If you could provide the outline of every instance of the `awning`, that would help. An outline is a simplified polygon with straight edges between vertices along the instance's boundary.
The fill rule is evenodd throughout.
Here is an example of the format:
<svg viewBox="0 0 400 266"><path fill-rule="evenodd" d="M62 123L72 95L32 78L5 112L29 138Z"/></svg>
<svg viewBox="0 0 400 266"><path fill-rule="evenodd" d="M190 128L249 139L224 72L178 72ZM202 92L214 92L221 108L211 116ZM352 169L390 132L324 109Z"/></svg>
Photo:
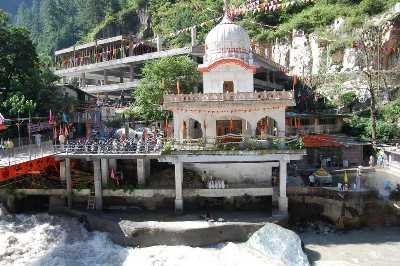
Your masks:
<svg viewBox="0 0 400 266"><path fill-rule="evenodd" d="M327 147L340 148L346 146L338 140L333 136L327 135L307 135L303 137L304 148L316 148Z"/></svg>

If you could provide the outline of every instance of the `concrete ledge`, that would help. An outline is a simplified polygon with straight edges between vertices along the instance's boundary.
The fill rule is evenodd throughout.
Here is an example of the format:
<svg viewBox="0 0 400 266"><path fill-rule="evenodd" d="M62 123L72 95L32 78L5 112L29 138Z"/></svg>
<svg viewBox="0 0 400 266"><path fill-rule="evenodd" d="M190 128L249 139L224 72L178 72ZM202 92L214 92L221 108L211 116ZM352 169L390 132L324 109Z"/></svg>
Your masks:
<svg viewBox="0 0 400 266"><path fill-rule="evenodd" d="M234 188L230 189L184 189L183 192L183 196L186 197L192 197L196 196L205 197L231 197L248 195L251 196L272 196L273 194L273 188Z"/></svg>
<svg viewBox="0 0 400 266"><path fill-rule="evenodd" d="M66 189L15 189L16 193L19 193L24 195L35 196L67 196L67 192ZM84 189L80 190L73 190L73 195L78 196L86 196L90 195L90 190L88 189Z"/></svg>
<svg viewBox="0 0 400 266"><path fill-rule="evenodd" d="M133 246L138 245L144 247L158 245L185 245L198 247L227 242L246 242L250 236L264 225L264 223L221 223L195 222L199 226L188 227L184 228L186 223L190 224L192 222L179 222L176 228L170 226L173 222L156 223L159 224L155 226L148 223L140 223L125 220L120 222L119 225L126 237L126 242Z"/></svg>
<svg viewBox="0 0 400 266"><path fill-rule="evenodd" d="M249 196L272 196L274 193L272 186L271 188L242 188L220 189L183 189L183 197L232 197L248 195ZM175 189L135 189L130 191L105 189L103 191L103 197L126 197L149 198L157 196L162 196L168 198L175 198ZM16 192L24 195L37 196L67 196L67 193L65 189L17 189ZM74 190L73 192L73 196L90 196L90 189Z"/></svg>

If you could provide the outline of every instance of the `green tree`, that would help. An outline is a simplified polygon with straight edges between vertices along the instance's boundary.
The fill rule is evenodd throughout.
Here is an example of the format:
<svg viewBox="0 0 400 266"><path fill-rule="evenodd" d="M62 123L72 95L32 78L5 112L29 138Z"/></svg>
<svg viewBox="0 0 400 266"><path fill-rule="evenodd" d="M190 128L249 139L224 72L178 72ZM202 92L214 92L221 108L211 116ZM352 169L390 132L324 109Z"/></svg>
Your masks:
<svg viewBox="0 0 400 266"><path fill-rule="evenodd" d="M25 29L17 27L0 27L0 88L3 88L2 96L7 96L11 89L12 85L17 83L22 84L27 81L33 72L34 68L38 66L38 60L35 49L30 38L29 32Z"/></svg>
<svg viewBox="0 0 400 266"><path fill-rule="evenodd" d="M363 57L363 75L366 80L368 85L368 89L370 96L370 107L371 129L371 138L374 148L376 143L377 137L377 116L378 96L382 86L381 61L381 54L383 33L380 26L366 26L361 33L359 39L359 46L361 50Z"/></svg>
<svg viewBox="0 0 400 266"><path fill-rule="evenodd" d="M142 70L143 78L139 86L134 92L135 102L132 104L131 109L134 114L141 119L149 121L153 121L162 120L166 117L167 113L161 110L160 106L162 102L163 96L167 93L176 93L177 81L179 80L181 91L181 93L185 93L192 92L199 82L199 74L197 70L197 64L188 57L186 56L181 56L179 57L168 57L147 63Z"/></svg>
<svg viewBox="0 0 400 266"><path fill-rule="evenodd" d="M46 65L41 65L36 52L35 47L31 41L29 33L26 29L10 25L2 21L7 21L7 17L0 11L0 26L0 55L0 112L6 113L10 111L11 98L15 102L19 102L16 100L24 96L25 100L31 100L40 104L35 110L41 114L46 114L51 109L62 110L67 103L60 95L55 85L57 78ZM22 105L18 113L15 108L11 111L10 115L24 114L29 115L23 111Z"/></svg>

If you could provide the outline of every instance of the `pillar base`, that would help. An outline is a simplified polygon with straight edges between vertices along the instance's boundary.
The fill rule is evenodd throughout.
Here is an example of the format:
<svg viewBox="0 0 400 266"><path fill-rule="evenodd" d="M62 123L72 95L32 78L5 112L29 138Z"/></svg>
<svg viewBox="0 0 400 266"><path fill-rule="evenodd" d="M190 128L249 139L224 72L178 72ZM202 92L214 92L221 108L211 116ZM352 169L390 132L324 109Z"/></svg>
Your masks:
<svg viewBox="0 0 400 266"><path fill-rule="evenodd" d="M178 214L182 214L183 212L183 200L180 200L176 199L175 202L175 213Z"/></svg>
<svg viewBox="0 0 400 266"><path fill-rule="evenodd" d="M137 179L138 187L140 188L144 188L146 183L146 177L148 176L146 164L147 164L147 159L137 159Z"/></svg>
<svg viewBox="0 0 400 266"><path fill-rule="evenodd" d="M283 213L287 213L288 211L288 198L286 197L279 197L278 201L279 207L279 211Z"/></svg>

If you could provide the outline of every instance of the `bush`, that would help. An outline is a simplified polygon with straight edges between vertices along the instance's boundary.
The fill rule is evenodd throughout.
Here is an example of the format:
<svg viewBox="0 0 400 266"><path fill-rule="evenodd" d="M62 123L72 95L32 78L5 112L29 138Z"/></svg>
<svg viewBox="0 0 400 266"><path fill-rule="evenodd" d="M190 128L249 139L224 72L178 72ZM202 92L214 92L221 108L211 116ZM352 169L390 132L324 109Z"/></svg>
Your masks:
<svg viewBox="0 0 400 266"><path fill-rule="evenodd" d="M371 16L374 15L378 14L384 11L385 9L385 1L379 0L363 0L358 7L358 12L356 12L360 15L363 14L367 14Z"/></svg>

